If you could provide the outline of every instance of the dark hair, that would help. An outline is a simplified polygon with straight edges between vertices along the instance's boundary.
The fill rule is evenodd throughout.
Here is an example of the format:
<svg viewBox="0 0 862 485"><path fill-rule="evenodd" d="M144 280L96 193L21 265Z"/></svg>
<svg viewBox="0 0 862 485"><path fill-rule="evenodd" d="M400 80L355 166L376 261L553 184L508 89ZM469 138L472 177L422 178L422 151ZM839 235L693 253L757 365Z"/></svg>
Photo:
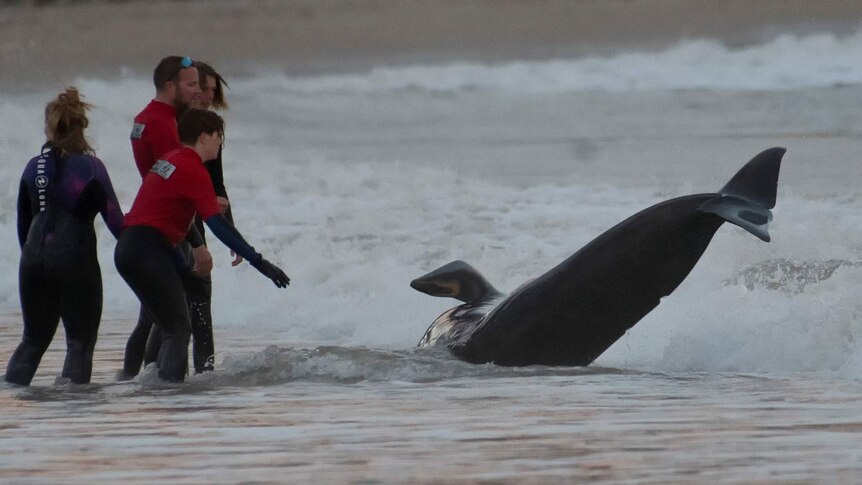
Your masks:
<svg viewBox="0 0 862 485"><path fill-rule="evenodd" d="M206 81L206 77L213 77L216 79L216 83L214 91L214 97L212 103L212 107L215 109L228 109L228 105L224 97L224 92L223 87L230 87L221 75L216 72L210 65L204 62L196 61L195 65L198 69L200 85L204 85Z"/></svg>
<svg viewBox="0 0 862 485"><path fill-rule="evenodd" d="M196 109L190 109L181 115L178 121L178 128L180 140L184 145L192 146L196 143L201 134L205 133L210 134L218 133L223 136L224 132L224 122L222 118L212 111Z"/></svg>
<svg viewBox="0 0 862 485"><path fill-rule="evenodd" d="M69 87L46 105L45 112L45 123L50 129L53 135L49 143L57 151L60 158L64 157L70 153L94 153L85 137L84 132L89 123L85 112L93 106L82 101L78 91L75 87Z"/></svg>
<svg viewBox="0 0 862 485"><path fill-rule="evenodd" d="M153 75L153 81L157 91L163 90L167 82L176 80L181 70L187 68L196 67L188 57L174 56L168 56L161 60L154 70Z"/></svg>

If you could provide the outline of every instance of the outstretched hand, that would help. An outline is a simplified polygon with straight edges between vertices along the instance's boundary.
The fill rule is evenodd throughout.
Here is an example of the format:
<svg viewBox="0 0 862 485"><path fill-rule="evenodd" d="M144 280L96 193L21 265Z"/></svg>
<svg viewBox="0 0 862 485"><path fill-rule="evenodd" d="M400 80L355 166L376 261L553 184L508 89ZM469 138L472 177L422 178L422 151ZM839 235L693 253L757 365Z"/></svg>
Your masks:
<svg viewBox="0 0 862 485"><path fill-rule="evenodd" d="M261 258L259 262L253 264L254 267L265 276L271 279L276 286L280 288L284 288L289 285L290 279L282 270L265 259Z"/></svg>

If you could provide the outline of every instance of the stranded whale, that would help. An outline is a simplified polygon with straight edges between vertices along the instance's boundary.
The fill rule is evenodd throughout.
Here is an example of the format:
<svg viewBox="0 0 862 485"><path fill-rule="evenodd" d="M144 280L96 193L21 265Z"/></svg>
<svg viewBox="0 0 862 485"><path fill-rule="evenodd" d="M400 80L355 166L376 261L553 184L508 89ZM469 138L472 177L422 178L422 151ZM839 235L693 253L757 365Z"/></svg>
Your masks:
<svg viewBox="0 0 862 485"><path fill-rule="evenodd" d="M445 345L459 358L472 363L492 363L509 366L540 365L588 365L600 355L677 287L690 272L705 250L718 228L726 221L739 226L766 242L770 240L768 224L772 219L771 209L775 206L779 169L785 148L770 148L755 156L717 193L690 195L661 202L634 215L606 231L560 264L543 275L526 283L507 296L496 290L478 271L462 261L454 261L412 281L410 287L430 295L456 298L464 303L443 313L433 322L419 342L419 346Z"/></svg>

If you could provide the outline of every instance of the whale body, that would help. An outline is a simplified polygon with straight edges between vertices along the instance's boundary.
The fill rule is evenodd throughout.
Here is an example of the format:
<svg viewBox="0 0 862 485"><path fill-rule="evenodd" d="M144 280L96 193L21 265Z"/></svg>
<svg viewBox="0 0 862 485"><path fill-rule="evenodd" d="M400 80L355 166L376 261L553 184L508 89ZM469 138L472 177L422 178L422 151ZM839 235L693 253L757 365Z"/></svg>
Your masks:
<svg viewBox="0 0 862 485"><path fill-rule="evenodd" d="M446 311L433 322L419 342L420 347L446 345L456 357L472 363L492 363L509 366L544 365L587 366L678 287L701 257L719 227L726 221L738 226L769 243L768 225L773 216L770 210L775 206L779 170L785 148L766 149L751 160L718 192L685 196L661 202L637 213L603 233L550 271L526 283L508 295L499 292L473 267L462 261L454 261L412 281L410 287L433 296L456 298L464 303Z"/></svg>

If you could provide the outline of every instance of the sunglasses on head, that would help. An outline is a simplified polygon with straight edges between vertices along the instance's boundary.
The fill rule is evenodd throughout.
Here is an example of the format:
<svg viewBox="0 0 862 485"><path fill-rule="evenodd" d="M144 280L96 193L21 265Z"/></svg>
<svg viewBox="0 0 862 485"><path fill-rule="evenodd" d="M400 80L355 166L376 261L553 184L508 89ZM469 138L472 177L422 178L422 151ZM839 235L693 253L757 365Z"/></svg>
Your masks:
<svg viewBox="0 0 862 485"><path fill-rule="evenodd" d="M194 63L192 59L188 56L184 56L181 60L179 65L176 70L173 74L169 79L175 79L179 74L180 70L187 68L192 67Z"/></svg>

